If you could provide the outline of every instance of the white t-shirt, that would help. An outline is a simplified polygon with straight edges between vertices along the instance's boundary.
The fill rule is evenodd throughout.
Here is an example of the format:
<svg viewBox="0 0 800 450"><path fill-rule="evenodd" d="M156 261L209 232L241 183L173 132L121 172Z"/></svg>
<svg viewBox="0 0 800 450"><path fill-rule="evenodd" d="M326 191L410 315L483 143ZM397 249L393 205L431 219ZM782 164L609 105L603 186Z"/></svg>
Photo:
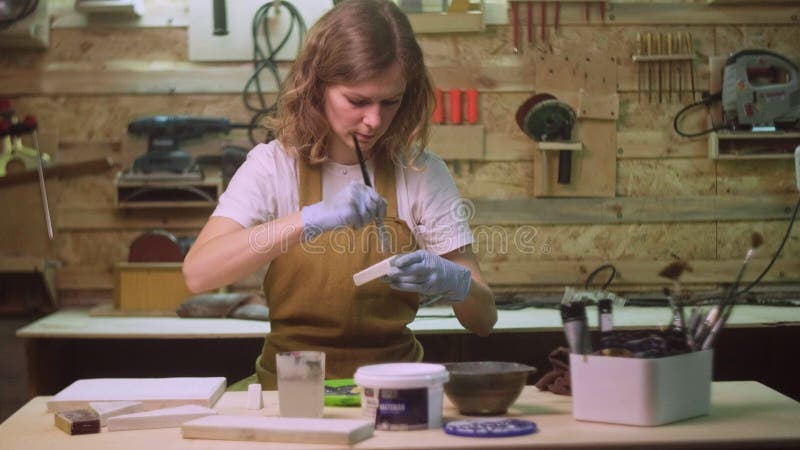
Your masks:
<svg viewBox="0 0 800 450"><path fill-rule="evenodd" d="M417 161L418 170L407 168L395 167L398 210L398 218L405 221L419 243L420 247L441 255L472 243L474 239L463 211L468 211L443 160L431 152L425 151ZM212 215L230 218L246 228L294 213L299 210L298 175L297 161L286 153L278 141L274 140L269 143L256 145L248 154L246 160L233 176ZM322 164L322 179L323 199L333 195L353 180L363 181L359 165L344 165L328 161ZM366 160L369 176L374 180L374 160Z"/></svg>

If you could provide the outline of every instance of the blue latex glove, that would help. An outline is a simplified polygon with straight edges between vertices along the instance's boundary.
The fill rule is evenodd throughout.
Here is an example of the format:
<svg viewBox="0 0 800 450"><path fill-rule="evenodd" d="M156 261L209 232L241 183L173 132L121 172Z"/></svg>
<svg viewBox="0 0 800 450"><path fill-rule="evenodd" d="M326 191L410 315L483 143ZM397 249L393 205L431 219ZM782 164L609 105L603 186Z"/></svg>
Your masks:
<svg viewBox="0 0 800 450"><path fill-rule="evenodd" d="M438 297L451 302L462 302L469 292L471 281L471 272L466 268L426 250L418 250L411 253L400 255L390 261L391 268L389 272L383 279L393 288L401 291L416 292L426 297Z"/></svg>
<svg viewBox="0 0 800 450"><path fill-rule="evenodd" d="M301 213L306 238L313 237L323 232L332 230L338 227L352 226L357 229L362 227L379 217L384 217L386 213L386 202L374 189L356 181L351 181L348 185L331 197L322 201L302 208Z"/></svg>

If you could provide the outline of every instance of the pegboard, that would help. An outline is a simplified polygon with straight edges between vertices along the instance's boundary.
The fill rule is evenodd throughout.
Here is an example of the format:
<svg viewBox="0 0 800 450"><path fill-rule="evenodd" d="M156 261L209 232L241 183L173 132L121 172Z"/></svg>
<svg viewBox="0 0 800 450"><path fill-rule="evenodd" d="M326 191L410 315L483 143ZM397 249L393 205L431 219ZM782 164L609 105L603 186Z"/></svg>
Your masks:
<svg viewBox="0 0 800 450"><path fill-rule="evenodd" d="M616 121L619 115L619 99L617 93L617 61L612 58L600 58L584 56L543 55L536 59L535 87L536 94L548 93L570 106L576 112L576 123L571 140L581 142L581 150L573 152L571 182L567 184L558 184L555 176L558 172L558 153L553 151L541 151L538 147L534 154L535 176L534 195L538 197L614 197L616 181Z"/></svg>

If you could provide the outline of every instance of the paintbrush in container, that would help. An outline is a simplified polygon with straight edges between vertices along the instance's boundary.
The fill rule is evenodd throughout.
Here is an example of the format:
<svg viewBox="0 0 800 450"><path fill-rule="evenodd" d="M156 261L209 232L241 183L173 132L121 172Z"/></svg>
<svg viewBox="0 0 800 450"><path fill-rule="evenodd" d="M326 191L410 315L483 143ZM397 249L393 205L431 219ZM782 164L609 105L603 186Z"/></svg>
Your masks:
<svg viewBox="0 0 800 450"><path fill-rule="evenodd" d="M673 288L671 293L669 288L664 288L664 293L669 303L672 313L671 327L686 334L686 324L684 315L682 302L676 299L681 297L681 286L679 281L682 274L686 271L690 272L693 270L687 261L675 261L667 266L659 272L659 276L671 280ZM691 339L687 333L687 342L691 346Z"/></svg>
<svg viewBox="0 0 800 450"><path fill-rule="evenodd" d="M362 174L364 183L367 187L373 187L366 168L366 164L357 138L353 133L352 137ZM378 230L379 251L382 253L386 253L389 249L388 240L388 236L385 229L384 222L382 217L376 217L375 220Z"/></svg>
<svg viewBox="0 0 800 450"><path fill-rule="evenodd" d="M736 298L739 294L738 289L743 274L748 264L755 254L757 249L763 244L763 236L757 232L751 233L751 244L748 250L734 282L730 287L727 296L720 302L720 315L709 332L702 343L703 350L712 348L715 340L721 329L727 321L736 302Z"/></svg>

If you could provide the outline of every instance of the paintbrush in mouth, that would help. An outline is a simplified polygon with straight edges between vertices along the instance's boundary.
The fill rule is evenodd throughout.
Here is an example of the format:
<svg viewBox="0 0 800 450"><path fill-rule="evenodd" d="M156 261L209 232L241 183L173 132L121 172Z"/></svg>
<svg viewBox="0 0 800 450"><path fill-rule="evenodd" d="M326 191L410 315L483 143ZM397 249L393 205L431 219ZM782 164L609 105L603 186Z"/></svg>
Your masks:
<svg viewBox="0 0 800 450"><path fill-rule="evenodd" d="M751 244L748 250L734 282L730 287L727 295L720 304L721 312L719 317L716 321L705 339L702 343L702 350L713 348L713 344L721 329L727 321L735 304L737 295L742 294L737 290L744 272L748 264L755 254L757 250L763 243L763 235L755 231L751 235Z"/></svg>
<svg viewBox="0 0 800 450"><path fill-rule="evenodd" d="M355 149L361 170L364 184L369 187L373 187L366 168L366 164L355 132L352 136ZM385 229L384 222L382 217L376 217L375 220L378 230L379 251L382 253L386 253L389 249L388 240L388 236Z"/></svg>

